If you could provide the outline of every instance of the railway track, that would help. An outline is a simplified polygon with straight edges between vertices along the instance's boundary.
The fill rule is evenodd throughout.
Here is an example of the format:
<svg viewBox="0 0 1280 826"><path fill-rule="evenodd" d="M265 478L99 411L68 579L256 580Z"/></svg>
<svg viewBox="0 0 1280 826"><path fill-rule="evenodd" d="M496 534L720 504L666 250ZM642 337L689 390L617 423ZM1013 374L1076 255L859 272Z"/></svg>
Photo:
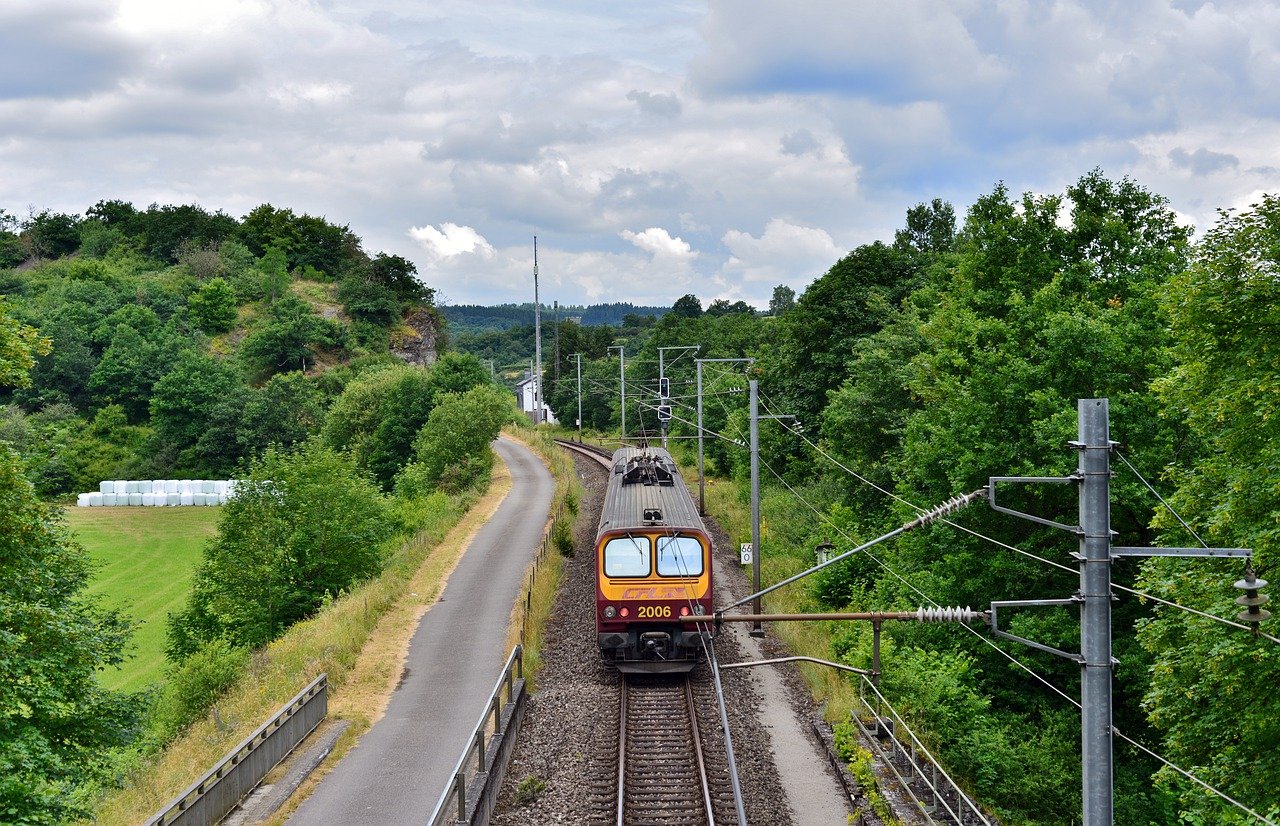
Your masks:
<svg viewBox="0 0 1280 826"><path fill-rule="evenodd" d="M613 732L600 732L595 742L600 770L589 781L592 814L583 817L592 822L614 821L619 826L655 826L673 824L684 826L737 826L733 786L719 718L708 720L704 731L700 730L697 709L717 709L718 703L711 678L700 668L690 675L615 675L614 691L619 722ZM612 473L612 449L570 440L556 439L558 445L596 462ZM607 777L613 759L614 777Z"/></svg>
<svg viewBox="0 0 1280 826"><path fill-rule="evenodd" d="M606 468L611 469L613 451L605 447L563 439L555 439L556 444L570 451L576 452L597 462Z"/></svg>
<svg viewBox="0 0 1280 826"><path fill-rule="evenodd" d="M703 754L691 681L683 677L660 677L645 675L624 680L621 687L616 822L619 826L640 826L644 824L702 824L714 826L716 821L707 769Z"/></svg>

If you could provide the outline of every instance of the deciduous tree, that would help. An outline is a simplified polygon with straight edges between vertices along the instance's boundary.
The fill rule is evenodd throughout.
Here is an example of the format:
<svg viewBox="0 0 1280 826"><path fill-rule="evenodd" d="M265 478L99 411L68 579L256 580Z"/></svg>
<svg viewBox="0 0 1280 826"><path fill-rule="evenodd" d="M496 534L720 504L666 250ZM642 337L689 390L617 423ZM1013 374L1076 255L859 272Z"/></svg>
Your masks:
<svg viewBox="0 0 1280 826"><path fill-rule="evenodd" d="M168 652L178 660L212 640L225 639L237 646L257 647L275 638L291 624L315 612L323 602L380 571L387 541L394 527L378 489L346 456L314 440L292 450L270 448L250 466L249 477L225 506L217 537L206 547L186 610L170 620Z"/></svg>

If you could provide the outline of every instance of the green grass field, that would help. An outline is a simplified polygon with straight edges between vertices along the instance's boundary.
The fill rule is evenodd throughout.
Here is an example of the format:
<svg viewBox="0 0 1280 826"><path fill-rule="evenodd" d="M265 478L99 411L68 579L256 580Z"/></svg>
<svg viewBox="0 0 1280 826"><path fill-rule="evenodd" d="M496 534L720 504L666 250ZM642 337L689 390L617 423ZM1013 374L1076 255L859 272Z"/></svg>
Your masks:
<svg viewBox="0 0 1280 826"><path fill-rule="evenodd" d="M100 596L103 606L115 608L138 622L133 639L132 656L118 669L110 669L101 676L103 684L112 689L137 690L163 678L166 614L182 609L205 542L216 533L221 507L146 508L142 507L95 508L70 507L65 510L68 524L79 542L86 548L96 568L87 592Z"/></svg>

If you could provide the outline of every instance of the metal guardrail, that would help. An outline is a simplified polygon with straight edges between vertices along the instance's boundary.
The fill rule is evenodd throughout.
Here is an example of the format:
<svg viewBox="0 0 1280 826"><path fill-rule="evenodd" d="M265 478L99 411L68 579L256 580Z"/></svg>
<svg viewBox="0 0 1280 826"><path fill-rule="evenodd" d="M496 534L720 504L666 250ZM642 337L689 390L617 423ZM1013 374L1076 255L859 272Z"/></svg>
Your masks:
<svg viewBox="0 0 1280 826"><path fill-rule="evenodd" d="M185 826L213 826L226 816L245 796L327 716L327 674L321 674L263 724L232 750L213 768L146 822L145 826L169 826L176 823Z"/></svg>
<svg viewBox="0 0 1280 826"><path fill-rule="evenodd" d="M474 728L468 745L459 759L428 821L429 826L442 826L446 824L485 824L492 813L524 710L526 694L523 676L523 645L515 645L491 694L485 710ZM468 782L468 766L474 766L474 774Z"/></svg>
<svg viewBox="0 0 1280 826"><path fill-rule="evenodd" d="M860 679L859 698L863 708L875 718L875 730L869 733L879 757L894 775L929 824L944 823L963 825L977 823L992 826L992 822L960 788L872 682L865 675ZM875 707L866 696L866 688L874 694ZM907 743L899 739L899 730L907 735ZM894 763L894 757L899 757L904 770ZM885 718L882 709L887 709L890 716ZM923 784L923 789L916 788L916 783Z"/></svg>

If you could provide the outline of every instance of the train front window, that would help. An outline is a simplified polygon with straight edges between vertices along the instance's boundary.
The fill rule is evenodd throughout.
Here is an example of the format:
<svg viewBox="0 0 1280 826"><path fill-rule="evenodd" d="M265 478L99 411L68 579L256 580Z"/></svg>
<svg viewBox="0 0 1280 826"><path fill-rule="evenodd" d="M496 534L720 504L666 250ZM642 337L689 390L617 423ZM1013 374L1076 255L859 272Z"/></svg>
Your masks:
<svg viewBox="0 0 1280 826"><path fill-rule="evenodd" d="M678 576L687 577L700 576L703 572L703 548L698 539L690 536L662 536L657 539L658 559L658 573L662 576Z"/></svg>
<svg viewBox="0 0 1280 826"><path fill-rule="evenodd" d="M650 572L650 545L648 536L627 536L612 539L605 544L604 551L604 574L609 577L635 577L648 576Z"/></svg>

